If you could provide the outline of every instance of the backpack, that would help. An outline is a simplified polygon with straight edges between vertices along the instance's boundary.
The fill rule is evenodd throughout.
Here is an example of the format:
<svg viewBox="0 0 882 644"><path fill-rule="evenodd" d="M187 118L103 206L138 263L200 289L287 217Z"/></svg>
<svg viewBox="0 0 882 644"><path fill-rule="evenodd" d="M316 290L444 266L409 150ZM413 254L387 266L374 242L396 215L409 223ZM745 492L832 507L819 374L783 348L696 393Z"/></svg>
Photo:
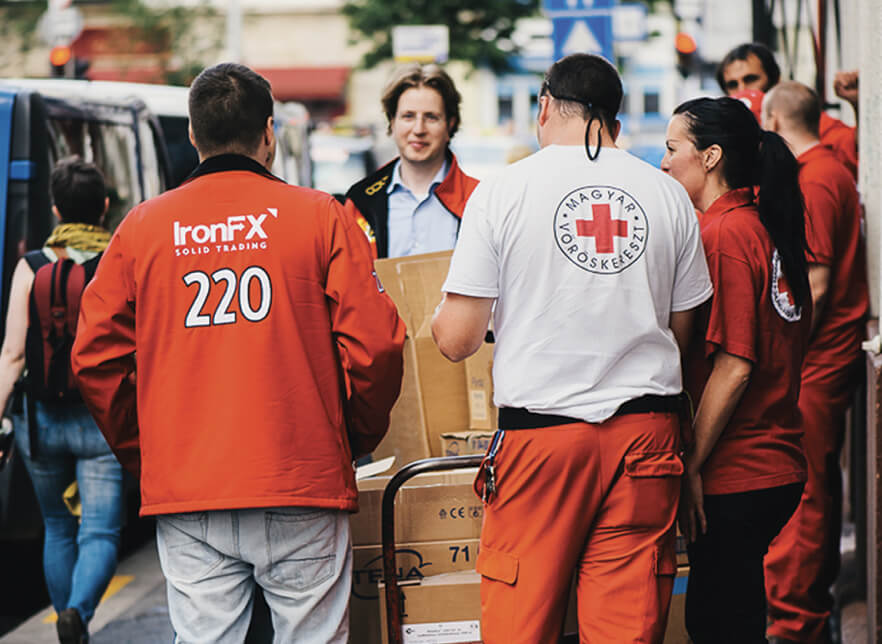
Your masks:
<svg viewBox="0 0 882 644"><path fill-rule="evenodd" d="M29 323L26 339L25 355L28 372L26 389L31 398L43 401L66 402L75 402L81 399L71 368L71 351L76 332L81 297L85 287L94 275L101 254L79 265L70 258L61 258L53 262L40 250L28 252L24 257L34 272L34 280L29 299Z"/></svg>

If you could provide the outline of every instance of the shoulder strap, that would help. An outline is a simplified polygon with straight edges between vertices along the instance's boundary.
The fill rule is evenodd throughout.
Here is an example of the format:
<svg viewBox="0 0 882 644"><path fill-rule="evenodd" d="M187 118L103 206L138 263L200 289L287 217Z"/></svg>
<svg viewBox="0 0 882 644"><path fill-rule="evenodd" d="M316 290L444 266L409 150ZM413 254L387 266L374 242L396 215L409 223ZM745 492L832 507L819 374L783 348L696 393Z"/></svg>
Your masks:
<svg viewBox="0 0 882 644"><path fill-rule="evenodd" d="M38 249L27 252L23 257L34 273L40 268L45 265L51 263L51 261L40 248Z"/></svg>
<svg viewBox="0 0 882 644"><path fill-rule="evenodd" d="M103 253L103 252L81 264L85 272L85 282L84 286L90 282L94 276Z"/></svg>

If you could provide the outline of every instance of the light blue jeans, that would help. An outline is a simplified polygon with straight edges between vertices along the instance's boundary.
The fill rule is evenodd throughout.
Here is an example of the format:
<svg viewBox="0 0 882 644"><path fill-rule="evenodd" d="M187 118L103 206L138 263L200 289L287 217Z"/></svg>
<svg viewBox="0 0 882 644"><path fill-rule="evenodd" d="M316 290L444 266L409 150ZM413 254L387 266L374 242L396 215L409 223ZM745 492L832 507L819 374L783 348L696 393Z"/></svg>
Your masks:
<svg viewBox="0 0 882 644"><path fill-rule="evenodd" d="M271 613L276 643L307 642L311 644L347 643L349 628L348 608L352 574L352 560L348 513L305 507L285 507L169 514L157 516L157 544L161 566L167 582L169 612L177 643L240 643L244 641L251 618L255 583L260 585Z"/></svg>
<svg viewBox="0 0 882 644"><path fill-rule="evenodd" d="M36 402L36 416L38 429L34 438L36 454L31 454L25 416L15 417L15 441L31 478L44 522L43 567L50 598L56 612L75 607L85 623L89 621L116 568L123 514L123 471L84 404L64 405L43 404ZM82 522L70 513L62 499L62 493L76 479L78 484L82 508Z"/></svg>

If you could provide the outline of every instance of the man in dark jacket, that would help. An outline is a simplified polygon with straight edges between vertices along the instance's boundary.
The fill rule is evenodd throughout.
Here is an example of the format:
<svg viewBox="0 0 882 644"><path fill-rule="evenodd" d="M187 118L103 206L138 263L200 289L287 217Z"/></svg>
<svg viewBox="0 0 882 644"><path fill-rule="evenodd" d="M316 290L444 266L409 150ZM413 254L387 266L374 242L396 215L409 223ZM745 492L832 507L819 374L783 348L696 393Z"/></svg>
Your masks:
<svg viewBox="0 0 882 644"><path fill-rule="evenodd" d="M448 146L460 123L459 105L461 98L452 80L440 67L413 65L400 69L383 92L382 103L388 122L388 132L394 139L400 156L351 187L346 194L345 207L355 217L370 241L376 257L394 257L452 249L456 241L463 209L477 181L462 172Z"/></svg>

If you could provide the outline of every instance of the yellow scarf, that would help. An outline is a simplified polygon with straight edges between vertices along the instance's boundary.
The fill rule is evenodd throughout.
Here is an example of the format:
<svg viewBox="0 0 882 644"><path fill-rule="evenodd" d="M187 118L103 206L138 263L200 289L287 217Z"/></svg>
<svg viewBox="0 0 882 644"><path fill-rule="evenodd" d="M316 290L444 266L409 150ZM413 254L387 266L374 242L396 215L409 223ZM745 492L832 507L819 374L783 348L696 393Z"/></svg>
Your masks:
<svg viewBox="0 0 882 644"><path fill-rule="evenodd" d="M107 246L110 240L111 233L103 227L82 223L65 223L56 227L43 245L51 247L69 247L80 251L93 252L102 252Z"/></svg>

